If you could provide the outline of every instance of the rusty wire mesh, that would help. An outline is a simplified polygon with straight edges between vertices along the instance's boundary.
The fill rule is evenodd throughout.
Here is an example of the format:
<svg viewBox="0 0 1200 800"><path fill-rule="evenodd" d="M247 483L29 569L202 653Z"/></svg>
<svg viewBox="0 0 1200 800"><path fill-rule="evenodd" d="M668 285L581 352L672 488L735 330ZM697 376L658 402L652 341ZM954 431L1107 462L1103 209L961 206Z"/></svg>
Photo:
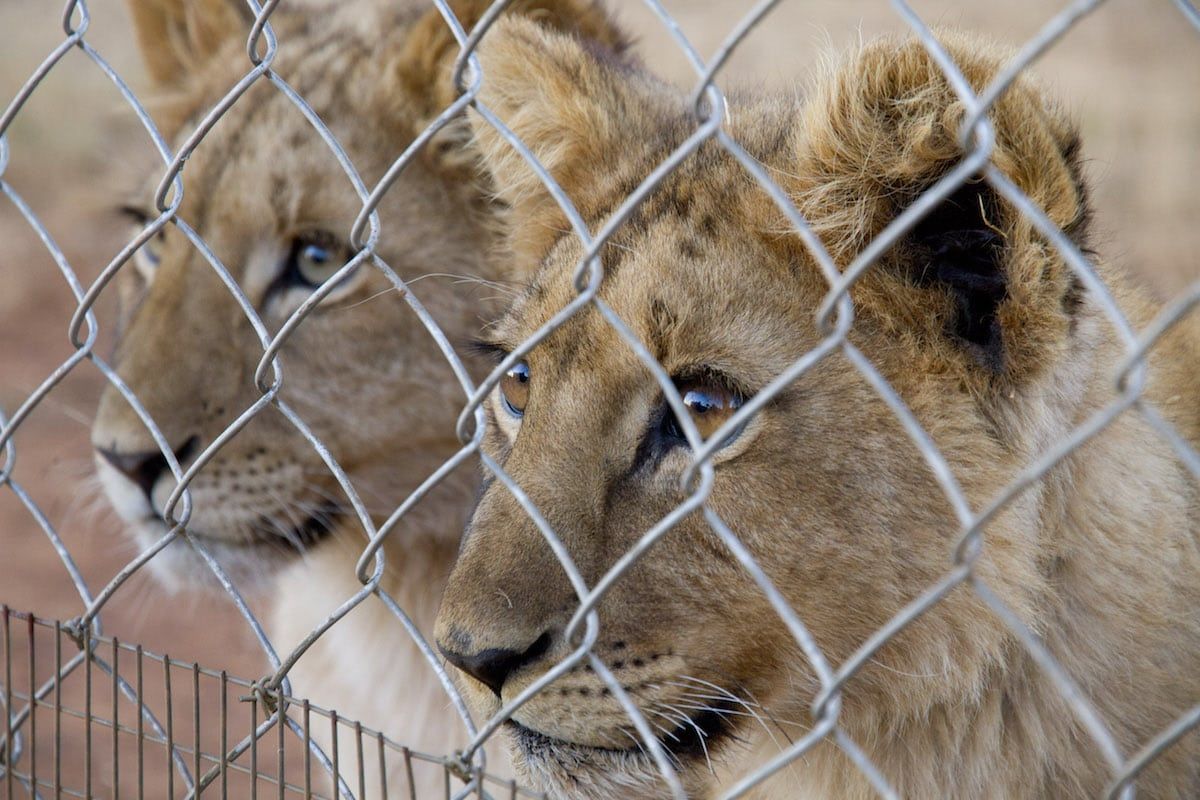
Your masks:
<svg viewBox="0 0 1200 800"><path fill-rule="evenodd" d="M246 0L256 20L247 32L245 74L178 144L164 140L142 102L87 38L92 13L86 0L70 0L62 11L63 40L42 62L0 115L0 191L45 245L78 304L67 328L73 351L17 408L0 412L0 486L15 496L55 548L78 593L83 611L66 622L50 622L4 608L0 619L4 664L0 694L6 718L0 754L0 774L6 796L92 796L95 765L103 765L107 790L115 795L194 796L199 793L323 796L330 785L314 782L313 771L340 776L337 791L343 797L375 796L364 781L371 760L392 777L382 791L415 795L414 761L437 772L446 796L526 794L486 775L483 745L521 704L574 665L588 664L621 702L675 797L686 794L652 726L592 649L601 628L596 606L641 555L683 517L698 510L756 582L807 656L823 688L813 700L813 728L764 765L743 776L729 796L743 794L826 739L843 749L883 797L897 797L883 773L838 725L841 689L888 641L959 585L969 587L994 611L1059 689L1110 767L1109 797L1132 798L1138 773L1200 723L1198 703L1136 753L1123 752L1095 708L1041 641L974 573L985 525L1012 500L1121 414L1141 414L1171 446L1193 476L1200 478L1200 455L1143 399L1146 355L1166 331L1200 304L1200 283L1174 298L1144 331L1131 327L1086 256L990 160L995 135L986 113L1016 78L1104 0L1077 0L1053 16L983 92L974 92L923 20L903 0L893 0L892 9L934 58L965 108L962 163L898 217L844 269L838 269L782 189L723 128L725 99L716 79L738 46L780 2L763 0L732 30L714 56L704 60L658 0L640 0L662 23L695 72L695 130L667 161L651 172L598 231L592 231L532 152L477 97L485 76L473 51L509 3L498 0L472 31L465 29L444 0L431 0L462 48L454 70L460 96L402 152L377 185L366 185L338 140L300 94L271 69L279 45L270 20L280 2ZM724 430L731 432L830 352L841 352L900 419L956 513L960 535L942 578L897 613L842 664L830 663L795 612L728 525L705 505L719 432L704 443L691 431L696 456L685 483L692 493L591 587L575 569L554 531L499 465L480 450L486 422L482 405L504 372L575 314L590 306L605 317L654 376L681 420L687 417L677 388L627 327L597 295L605 275L598 255L606 241L679 164L710 140L718 143L751 174L803 238L830 285L817 317L828 337L729 420ZM1126 361L1114 371L1115 399L1031 464L984 508L972 508L946 460L896 391L847 337L855 318L849 290L860 277L930 210L978 173L1056 249L1103 310L1125 346ZM477 384L420 298L374 250L381 231L376 208L397 178L439 131L469 108L499 130L536 172L565 214L586 252L579 263L578 298ZM569 630L579 635L577 650L489 720L474 720L433 647L381 585L386 560L381 546L415 504L458 465L474 458L510 489L558 553L580 600ZM454 369L464 400L458 431L462 448L381 522L367 509L350 477L318 436L280 395L282 346L339 280L361 266L377 269L394 284ZM348 237L356 253L273 334L245 294L199 233L178 217L186 162L225 113L257 83L270 83L300 110L343 169L362 205ZM269 406L282 413L320 456L345 494L368 542L359 561L360 588L291 653L278 653L236 583L188 530L191 479L246 425ZM174 226L191 241L245 313L262 346L255 378L261 397L188 463L182 463L153 418L96 348L101 331L92 307L120 270L165 226ZM112 81L153 141L163 166L154 200L157 215L86 285L37 215L3 176L9 160L8 128L43 81L71 51L79 51ZM153 436L178 484L163 512L172 529L98 589L89 586L54 526L16 477L16 430L70 372L91 367L121 391ZM288 672L307 649L361 603L374 596L419 643L448 700L445 713L458 715L470 736L461 752L425 755L291 695ZM272 665L271 675L251 682L153 654L103 635L103 609L137 571L178 538L188 538L235 605ZM63 784L64 737L83 737L81 785ZM145 697L143 675L152 669L163 676L165 696ZM356 765L339 764L338 735L357 742ZM1175 0L1182 23L1200 28L1200 12L1186 0ZM331 749L309 735L317 724L333 732ZM405 764L401 778L386 764L398 758Z"/></svg>

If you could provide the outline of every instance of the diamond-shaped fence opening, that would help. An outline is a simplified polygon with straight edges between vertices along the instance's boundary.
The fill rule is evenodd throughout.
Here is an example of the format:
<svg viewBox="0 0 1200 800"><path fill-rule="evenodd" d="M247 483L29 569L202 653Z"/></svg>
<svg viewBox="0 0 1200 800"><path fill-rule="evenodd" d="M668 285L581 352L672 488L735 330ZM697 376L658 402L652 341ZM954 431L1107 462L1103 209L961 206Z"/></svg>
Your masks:
<svg viewBox="0 0 1200 800"><path fill-rule="evenodd" d="M1074 46L1064 73L1097 72L1104 61L1092 42L1072 45L1092 19L1127 38L1134 60L1154 61L1144 86L1169 97L1154 109L1170 120L1137 119L1178 173L1192 172L1162 204L1187 223L1200 105L1194 100L1200 13L1185 0L1149 8L1082 0L1051 9L954 6L964 25L1023 25L1024 44L981 86L928 25L946 9L915 9L900 0L867 11L826 10L828 23L903 31L921 46L961 110L958 161L852 252L834 250L786 186L792 177L765 163L731 130L730 100L723 85L742 59L789 75L817 14L806 3L614 3L616 22L589 2L433 0L406 4L131 0L129 18L109 5L72 0L27 65L0 54L9 101L0 115L0 236L7 288L0 312L16 321L0 368L14 370L0 388L0 602L37 604L39 614L0 609L0 787L4 797L774 796L805 783L812 758L846 769L884 798L923 786L846 723L868 665L929 614L966 594L1036 675L1103 774L1091 779L1103 796L1132 798L1143 772L1190 744L1200 726L1200 696L1169 712L1147 703L1154 730L1134 743L1115 733L1103 687L1084 684L1049 622L1012 605L986 564L989 525L1061 478L1063 463L1135 414L1168 450L1176 483L1168 491L1194 493L1200 476L1195 426L1172 423L1200 397L1169 400L1164 410L1147 398L1149 355L1195 323L1195 228L1143 228L1138 246L1164 241L1160 262L1182 259L1181 276L1149 276L1172 297L1141 326L1131 324L1094 261L996 158L1007 133L992 113L1034 63ZM962 454L949 454L856 334L858 292L889 254L965 188L987 186L1065 273L1121 348L1110 392L1040 444L997 490L956 472ZM891 605L886 620L847 654L832 658L739 520L711 503L720 447L829 360L840 360L901 431L949 510L944 570ZM613 281L607 257L679 172L698 159L723 159L756 185L824 281L823 297L812 309L817 343L763 384L704 439L677 376L603 291ZM597 321L654 382L692 455L672 506L603 567L579 561L566 511L539 505L485 439L497 432L486 409L498 386L537 348L582 320ZM595 40L615 64L626 59L623 27L644 41L630 47L651 66L674 69L689 87L690 127L672 132L674 146L598 212L595 199L565 189L487 91L488 69L477 51L500 18L521 16ZM685 676L687 707L646 704L621 667L671 652L612 656L627 645L605 638L605 608L685 521L704 520L712 549L736 565L793 642L812 691L780 719L746 689ZM510 669L440 651L432 633L438 599L477 491L506 492L572 592L553 660L518 692L500 690ZM501 349L498 367L483 365L463 342L499 317L523 287L492 261L512 219L466 150L497 134L559 212L573 259L574 291L532 334ZM527 768L528 788L512 781L498 731L556 693L576 719L596 713L571 703L565 678L588 673L579 697L603 696L625 746L558 743L558 780ZM85 512L93 445L101 468L121 473L145 519L103 519L93 537L66 534ZM129 366L138 335L160 346L149 370L166 375L166 359L204 376L195 386L147 389L146 369ZM740 717L761 725L775 742L768 753L708 752ZM92 444L58 428L92 426L94 399L102 389L101 415L121 416L144 450L132 452L97 421ZM45 4L5 10L0 42L16 44L19 24L45 33L56 23ZM136 189L121 189L108 148L157 160ZM204 589L166 598L146 575L153 571L203 574ZM107 91L101 135L78 136L80 98ZM158 639L129 645L104 626L159 616ZM492 714L473 705L447 658L492 688ZM137 232L124 239L98 207L126 205ZM134 28L152 74L144 86L126 57ZM693 788L692 756L712 774L708 788ZM148 324L143 309L160 302L176 316ZM259 511L237 518L239 497L254 496ZM198 662L154 654L177 644ZM385 310L339 329L363 307ZM285 441L301 455L280 456L269 442ZM231 452L244 457L243 469L229 478ZM1098 201L1100 216L1114 212L1112 196ZM219 327L196 323L197 304Z"/></svg>

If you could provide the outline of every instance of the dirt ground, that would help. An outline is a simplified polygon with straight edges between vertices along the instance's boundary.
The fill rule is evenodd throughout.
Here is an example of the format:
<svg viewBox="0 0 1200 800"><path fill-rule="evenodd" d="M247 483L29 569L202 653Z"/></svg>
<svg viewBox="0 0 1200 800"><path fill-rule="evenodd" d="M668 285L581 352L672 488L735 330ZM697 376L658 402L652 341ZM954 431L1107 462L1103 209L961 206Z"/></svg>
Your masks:
<svg viewBox="0 0 1200 800"><path fill-rule="evenodd" d="M1113 0L1083 22L1041 60L1036 69L1081 122L1095 193L1101 253L1139 273L1165 298L1200 276L1200 191L1200 34L1169 1ZM131 233L113 210L139 178L136 168L151 143L109 81L81 52L71 52L37 90L8 132L9 162L0 179L32 209L85 285L95 277ZM87 429L103 381L86 362L56 386L19 428L14 438L17 456L12 480L26 491L68 548L92 592L97 592L135 553L95 489ZM0 407L9 415L73 352L66 333L75 301L46 248L12 200L0 198ZM137 576L115 596L103 615L106 631L160 653L251 678L264 672L264 659L229 601L200 595L167 596L147 577ZM882 31L902 29L898 18L885 1L794 0L782 3L742 45L725 72L724 85L785 85L803 81L821 54ZM29 508L8 488L0 487L0 603L50 618L71 618L84 607L60 559ZM0 105L7 102L61 38L61 4L38 0L1 0L0 5ZM943 0L913 3L929 22L987 32L1004 43L1021 44L1066 3L1037 0L953 2ZM749 0L671 0L665 4L702 55L712 54L728 31L754 4ZM124 11L118 0L94 0L88 39L139 92L146 88ZM648 65L685 84L694 78L659 23L635 0L609 0L640 40L639 49ZM102 296L98 310L104 354L113 319L111 298Z"/></svg>

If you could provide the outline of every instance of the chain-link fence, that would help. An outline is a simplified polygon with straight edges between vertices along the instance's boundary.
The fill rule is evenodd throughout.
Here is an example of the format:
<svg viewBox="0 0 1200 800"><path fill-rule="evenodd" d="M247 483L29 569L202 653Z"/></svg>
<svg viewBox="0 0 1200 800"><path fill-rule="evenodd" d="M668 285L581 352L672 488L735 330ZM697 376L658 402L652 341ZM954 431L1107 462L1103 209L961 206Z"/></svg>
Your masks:
<svg viewBox="0 0 1200 800"><path fill-rule="evenodd" d="M1065 730L1104 774L1091 776L1106 797L1132 797L1145 770L1173 756L1177 793L1200 790L1194 756L1200 696L1175 709L1150 696L1156 685L1189 683L1171 670L1197 661L1196 618L1161 620L1162 608L1117 622L1177 628L1177 653L1155 662L1165 674L1122 676L1140 698L1139 741L1114 732L1109 687L1081 682L1078 671L1092 642L1061 642L1051 620L1012 605L990 580L988 528L1063 474L1063 464L1130 417L1152 430L1156 460L1130 493L1148 504L1194 503L1171 547L1195 550L1196 428L1176 429L1198 398L1173 396L1167 412L1148 400L1149 355L1182 327L1200 298L1195 282L1138 326L1128 318L1086 250L994 158L1009 136L991 116L1028 67L1105 4L1091 0L1062 8L983 85L965 73L909 4L893 2L892 11L942 75L963 113L956 161L850 254L834 252L781 174L731 131L731 106L717 80L740 46L779 12L780 0L758 2L705 60L658 1L641 2L694 71L687 131L673 130L669 157L645 166L611 208L559 184L514 121L486 102L488 70L476 50L502 16L522 16L589 40L613 71L633 71L621 26L587 2L445 2L399 8L254 2L130 3L154 87L153 101L136 93L89 39L93 8L79 0L62 9L62 37L0 115L0 185L10 208L36 235L72 294L68 355L0 417L0 483L51 546L82 603L56 623L3 608L3 796L423 796L628 796L793 795L832 757L886 798L922 785L845 721L860 710L854 683L940 608L965 595L1002 625L1006 658L1022 658L1072 717ZM855 338L857 287L949 199L984 184L1087 302L1123 357L1106 376L1112 394L1063 426L986 492L939 444L940 436ZM831 359L839 359L886 409L950 509L943 568L908 596L892 597L886 621L834 659L754 537L711 501L722 447ZM782 218L828 286L812 309L817 343L730 404L728 417L701 437L685 382L604 295L616 268L605 261L627 227L647 227L640 213L692 159L735 164ZM690 455L669 514L647 522L624 551L583 563L565 510L540 506L489 441L505 423L485 413L504 380L533 385L529 354L583 318L599 321L643 367ZM681 526L701 518L712 541L704 546L741 572L801 663L779 668L807 691L805 715L783 725L744 685L678 675L691 689L668 710L638 698L665 678L632 683L620 669L673 654L612 640L605 611ZM114 85L161 162L127 206L138 231L89 282L8 177L10 126L68 58L82 58ZM488 499L503 492L552 553L559 573L539 577L549 596L565 579L573 596L550 641L539 635L512 650L433 640L435 611L472 504L481 465ZM139 550L95 584L20 476L21 428L82 370L101 377L106 390L92 435L109 500L120 505ZM488 140L518 156L567 225L574 293L528 335L498 346L498 364L462 345L523 291L503 257L510 212L477 177L474 146ZM270 666L255 682L151 653L106 636L100 620L151 569L230 600ZM553 693L575 718L621 714L625 746L530 726L530 701ZM551 753L566 776L528 767L529 791L505 780L501 752L484 752L509 720L529 752ZM1194 554L1157 550L1144 558L1174 565L1179 586L1195 585ZM495 696L474 708L455 683L446 656ZM746 725L768 727L768 752L736 750ZM105 330L95 306L121 293L119 321ZM1183 0L1171 9L1180 26L1200 27L1200 12ZM329 321L363 306L380 315L344 329ZM909 736L933 714L879 736ZM488 548L489 535L476 516L473 547ZM1070 569L1068 554L1046 553L1057 569ZM445 629L451 640L467 613L459 610ZM523 668L530 677L515 689L504 681ZM23 553L6 545L5 562L20 565Z"/></svg>

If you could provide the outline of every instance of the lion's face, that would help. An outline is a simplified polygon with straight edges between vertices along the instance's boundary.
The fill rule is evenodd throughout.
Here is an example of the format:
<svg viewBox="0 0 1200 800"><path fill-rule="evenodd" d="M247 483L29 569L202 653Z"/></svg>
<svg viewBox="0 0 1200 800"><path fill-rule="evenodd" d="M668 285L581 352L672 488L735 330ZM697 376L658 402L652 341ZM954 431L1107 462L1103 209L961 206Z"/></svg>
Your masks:
<svg viewBox="0 0 1200 800"><path fill-rule="evenodd" d="M123 323L112 367L164 435L184 469L263 399L253 379L264 345L212 260L218 261L271 335L355 253L346 239L362 202L340 165L305 117L277 88L263 81L231 107L186 164L179 218L211 251L197 245L181 226L169 225L119 273ZM457 447L453 426L464 393L432 334L383 271L369 260L343 279L295 330L279 353L282 386L279 397L345 470L371 513L384 516ZM190 486L193 507L187 527L236 578L262 575L288 559L279 557L316 542L352 511L316 447L274 405L261 409L196 475ZM406 60L426 53L402 53L414 19L389 16L364 34L327 20L311 29L280 14L277 69L325 121L370 189L423 126L434 99L416 94L402 79ZM478 193L456 157L436 140L403 173L379 206L382 234L375 253L405 282L452 342L469 338L495 290L477 286L490 275L484 260L487 241ZM170 529L161 517L176 482L143 421L117 388L108 387L93 428L97 467L107 496L145 549ZM179 145L205 110L245 72L244 29L230 33L184 83L167 87L176 117L167 132ZM208 573L181 540L152 561L162 574L175 579ZM131 211L140 226L157 215L149 205L162 167L152 172ZM440 528L449 541L455 534L452 523Z"/></svg>
<svg viewBox="0 0 1200 800"><path fill-rule="evenodd" d="M945 574L958 532L951 508L910 439L872 388L843 355L834 354L789 386L717 451L707 507L730 527L810 630L831 663L841 662L904 605ZM711 778L710 767L738 758L739 741L794 741L810 726L807 703L820 689L807 659L750 574L699 511L676 523L614 586L600 609L599 655L679 763L698 797ZM589 309L536 348L492 398L490 451L558 534L589 587L687 498L679 486L693 455L655 379L598 313ZM707 435L737 402L751 398L821 341L811 319L824 293L818 280L798 280L791 261L728 221L714 220L710 239L669 213L639 237L618 240L600 296L660 361ZM448 653L495 648L524 654L508 674L467 685L482 710L492 714L574 649L562 634L578 605L577 595L533 522L502 485L492 483L474 515L441 612L441 642ZM564 773L596 775L596 797L616 796L618 785L636 776L654 786L657 773L619 701L585 662L518 709L509 728L518 760L536 784L567 797L582 796ZM930 613L925 638L903 639L855 684L853 699L862 703L912 676L911 703L961 689L981 677L958 662L983 663L1000 652L1001 632L963 591ZM985 429L977 410L946 375L914 389L922 418L962 463L978 463L978 501L1010 471L1014 454L989 436L964 436L952 427ZM522 300L490 339L504 352L513 349L573 298L572 269L582 251L564 239ZM1026 556L1030 529L994 534L1018 550L1002 569L1024 606L1042 580ZM883 332L855 339L864 352L883 355L892 347ZM904 384L901 352L888 379ZM1034 525L1027 508L1011 521ZM709 252L696 258L684 253L693 245ZM739 193L725 185L724 201Z"/></svg>
<svg viewBox="0 0 1200 800"><path fill-rule="evenodd" d="M719 426L825 339L813 321L829 285L778 210L734 158L708 142L648 198L603 250L604 276L598 295L669 375L702 437L721 430L706 509L682 517L627 569L600 604L597 655L645 717L693 796L707 796L728 775L749 772L743 744L769 755L812 727L808 705L821 687L806 655L757 580L768 579L812 634L829 663L840 664L905 605L946 575L960 530L953 507L901 421L853 361L860 352L899 394L947 460L974 508L984 505L1050 437L1062 434L1080 390L1071 368L1060 369L1050 392L1045 365L1072 347L1070 330L1084 324L1063 265L984 184L969 184L932 215L855 287L854 352L835 348L732 432ZM561 539L584 583L591 588L687 497L680 484L694 454L657 381L597 309L588 307L550 335L509 371L490 401L489 451ZM863 51L803 108L777 102L731 109L727 129L785 186L841 265L958 159L951 94L918 46L887 43ZM684 99L631 75L606 69L569 44L514 24L483 51L494 87L484 100L543 158L595 229L693 127ZM511 701L579 645L565 635L579 596L538 526L499 480L490 482L474 514L439 615L438 640L480 710L490 714ZM665 785L619 700L586 660L518 708L506 728L520 769L555 797L661 796ZM952 594L877 654L846 691L841 721L850 731L881 699L902 716L978 689L1012 642L970 591ZM575 298L574 269L584 251L548 207L499 139L481 125L476 129L500 186L512 187L517 258L540 265L522 296L487 336L500 358L515 349ZM1048 164L1036 181L1015 175L1060 225L1073 230L1084 214L1069 157L1070 135L1025 85L997 110L999 164ZM1031 620L1046 586L1036 500L1030 492L993 519L977 573L1023 617ZM719 534L726 524L762 570L757 576ZM982 83L996 62L959 53ZM857 117L858 129L828 117L841 110ZM653 142L649 152L630 156L629 142ZM917 97L893 113L889 97Z"/></svg>

